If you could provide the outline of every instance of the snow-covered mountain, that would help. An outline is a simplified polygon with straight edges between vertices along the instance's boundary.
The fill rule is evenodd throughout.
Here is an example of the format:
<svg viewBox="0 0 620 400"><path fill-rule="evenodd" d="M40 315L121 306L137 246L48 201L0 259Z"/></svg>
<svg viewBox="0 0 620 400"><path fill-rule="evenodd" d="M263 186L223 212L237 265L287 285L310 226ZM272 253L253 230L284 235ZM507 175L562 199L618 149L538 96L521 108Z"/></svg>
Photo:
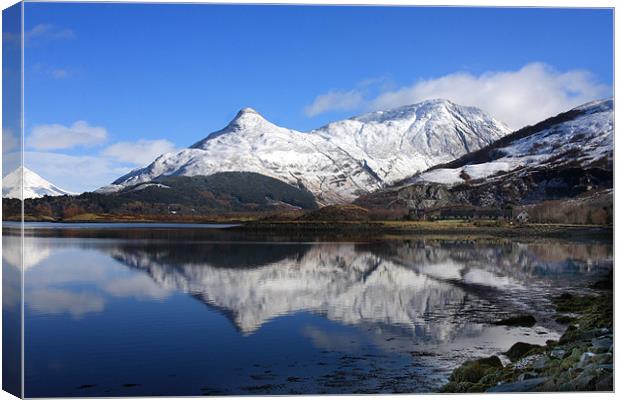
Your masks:
<svg viewBox="0 0 620 400"><path fill-rule="evenodd" d="M129 185L150 181L158 177L180 175L188 176L205 175L226 171L246 171L260 173L309 190L323 203L337 203L349 201L360 195L396 182L439 163L443 163L484 146L509 133L508 128L477 108L460 106L445 100L431 100L387 111L375 112L333 123L307 133L280 127L268 121L252 108L242 109L225 128L210 135L187 149L161 155L147 167L133 171L98 191L111 193Z"/></svg>
<svg viewBox="0 0 620 400"><path fill-rule="evenodd" d="M470 163L453 168L438 168L424 173L414 178L413 182L424 181L451 184L463 183L467 180L486 178L496 174L503 175L510 172L525 174L529 168L537 168L544 164L551 168L567 163L590 164L605 158L610 158L613 151L613 100L608 99L588 103L569 111L575 113L576 117L525 137L514 140L503 146L493 149L500 157L481 163Z"/></svg>
<svg viewBox="0 0 620 400"><path fill-rule="evenodd" d="M613 98L587 103L532 126L526 127L503 137L490 145L448 163L439 165L389 188L361 198L356 201L363 206L425 208L443 206L451 204L469 204L485 206L532 203L543 200L573 197L592 189L607 189L613 187L613 142L614 126L613 122L614 106Z"/></svg>
<svg viewBox="0 0 620 400"><path fill-rule="evenodd" d="M453 160L465 154L483 147L510 132L509 128L491 117L478 108L461 106L445 100L432 100L387 111L379 111L332 123L315 131L327 140L345 151L357 161L366 164L386 183L394 182L411 175L412 171L422 171L438 164Z"/></svg>
<svg viewBox="0 0 620 400"><path fill-rule="evenodd" d="M42 197L46 195L52 196L71 195L77 194L60 188L51 183L32 171L25 167L20 167L5 176L2 181L3 198L21 198L22 173L23 175L23 195L24 199Z"/></svg>

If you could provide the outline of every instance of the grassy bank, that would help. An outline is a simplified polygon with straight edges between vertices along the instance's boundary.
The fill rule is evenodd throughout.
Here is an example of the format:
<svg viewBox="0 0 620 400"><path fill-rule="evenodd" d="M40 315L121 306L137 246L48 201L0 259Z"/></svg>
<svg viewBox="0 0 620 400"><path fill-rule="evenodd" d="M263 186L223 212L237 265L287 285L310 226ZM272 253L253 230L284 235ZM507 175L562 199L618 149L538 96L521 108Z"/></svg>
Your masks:
<svg viewBox="0 0 620 400"><path fill-rule="evenodd" d="M449 382L440 391L449 393L468 392L546 392L569 391L613 391L613 278L611 274L606 280L597 284L598 293L590 296L576 296L565 293L554 300L557 314L555 320L568 325L559 341L548 341L544 347L525 343L515 343L505 354L511 361L503 366L499 357L495 356L469 361L453 371Z"/></svg>
<svg viewBox="0 0 620 400"><path fill-rule="evenodd" d="M161 215L145 215L135 214L129 215L97 213L83 213L67 218L60 218L44 217L28 215L24 215L24 221L29 222L48 222L71 223L114 223L118 222L159 223L244 223L254 221L258 218L255 214L232 214L196 216L186 215L173 215L169 214ZM20 218L4 218L8 221L20 221Z"/></svg>
<svg viewBox="0 0 620 400"><path fill-rule="evenodd" d="M372 220L356 221L329 221L296 219L282 220L273 220L260 214L250 213L243 213L197 216L155 215L126 215L89 213L61 219L43 218L25 215L26 222L99 223L128 222L151 223L185 223L222 224L233 223L242 225L231 229L259 234L265 232L286 235L318 235L327 237L348 235L373 237L391 235L457 236L462 238L473 237L525 238L540 237L581 239L612 240L613 230L612 226L598 225L551 224L512 224L506 221L462 220L412 221L393 220L379 221Z"/></svg>
<svg viewBox="0 0 620 400"><path fill-rule="evenodd" d="M349 233L362 234L396 234L465 236L479 237L483 236L508 238L515 237L546 237L569 238L586 238L593 237L612 240L613 228L605 226L556 224L527 224L523 225L511 224L501 221L463 221L457 220L435 221L356 221L350 222L340 221L336 222L328 221L269 221L259 220L249 222L235 229L248 231L295 232L303 232L345 234Z"/></svg>

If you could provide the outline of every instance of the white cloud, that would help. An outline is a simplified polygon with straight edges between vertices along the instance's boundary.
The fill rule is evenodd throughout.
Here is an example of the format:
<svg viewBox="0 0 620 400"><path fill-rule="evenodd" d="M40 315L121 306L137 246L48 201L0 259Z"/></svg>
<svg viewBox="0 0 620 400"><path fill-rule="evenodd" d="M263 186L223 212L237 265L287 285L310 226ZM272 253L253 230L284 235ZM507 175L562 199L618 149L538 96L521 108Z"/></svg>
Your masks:
<svg viewBox="0 0 620 400"><path fill-rule="evenodd" d="M320 95L315 98L312 104L305 107L304 111L307 116L311 117L330 111L346 111L358 108L364 103L363 93L357 89L354 89L349 91L344 91L332 90L325 94Z"/></svg>
<svg viewBox="0 0 620 400"><path fill-rule="evenodd" d="M368 110L378 110L391 108L435 98L445 98L459 104L479 107L515 129L528 124L532 124L586 102L611 95L611 88L597 82L589 71L581 70L558 71L548 65L541 63L530 63L516 71L492 71L477 75L466 73L455 73L432 79L421 80L411 85L391 90L383 90L377 96L363 99L357 108ZM321 107L316 114L337 109L329 106ZM362 92L357 89L347 93L353 98L357 92L361 97Z"/></svg>
<svg viewBox="0 0 620 400"><path fill-rule="evenodd" d="M111 157L119 161L133 164L139 166L143 166L149 164L159 155L175 150L175 145L171 142L165 139L153 140L146 140L142 139L136 142L119 142L109 146L102 152L106 156Z"/></svg>
<svg viewBox="0 0 620 400"><path fill-rule="evenodd" d="M2 150L3 154L10 152L19 148L20 144L17 136L12 129L8 128L3 128L2 133Z"/></svg>
<svg viewBox="0 0 620 400"><path fill-rule="evenodd" d="M86 155L73 155L44 151L26 151L24 155L24 164L33 171L42 174L52 183L64 189L75 192L92 191L109 184L119 177L127 173L137 166L147 165L162 153L173 151L175 147L173 143L167 140L146 140L142 139L135 142L118 142L107 147L98 154Z"/></svg>
<svg viewBox="0 0 620 400"><path fill-rule="evenodd" d="M68 77L69 75L69 71L66 69L59 68L55 69L52 69L50 72L51 76L55 79L63 79Z"/></svg>
<svg viewBox="0 0 620 400"><path fill-rule="evenodd" d="M50 152L37 152L27 151L24 155L24 163L27 167L36 172L44 175L49 181L58 186L70 191L77 192L92 191L100 187L108 184L122 175L130 171L131 167L119 163L105 156L91 155L78 156L62 154Z"/></svg>
<svg viewBox="0 0 620 400"><path fill-rule="evenodd" d="M62 40L71 39L75 37L74 31L66 28L61 28L51 24L38 24L28 31L24 32L24 38L26 42L30 41L34 39L47 39Z"/></svg>
<svg viewBox="0 0 620 400"><path fill-rule="evenodd" d="M21 147L19 135L16 135L12 129L4 127L2 131L2 176L4 177L16 169L21 165Z"/></svg>
<svg viewBox="0 0 620 400"><path fill-rule="evenodd" d="M58 27L52 24L38 24L31 29L24 32L24 43L32 45L35 41L54 40L66 40L75 38L75 34L71 29ZM2 32L2 39L4 43L21 46L21 40L22 36L21 33L15 32Z"/></svg>
<svg viewBox="0 0 620 400"><path fill-rule="evenodd" d="M38 75L52 78L56 80L60 80L68 78L74 75L76 71L68 68L55 66L44 63L37 63L32 65L27 73L32 73Z"/></svg>
<svg viewBox="0 0 620 400"><path fill-rule="evenodd" d="M58 124L40 125L34 127L26 141L27 147L39 150L66 149L78 146L91 147L102 143L107 139L108 133L104 127L91 126L85 121L77 121L70 126L66 126Z"/></svg>
<svg viewBox="0 0 620 400"><path fill-rule="evenodd" d="M55 124L35 126L26 140L27 150L24 155L24 164L34 171L45 176L52 183L69 191L78 192L92 191L108 184L137 167L146 165L162 154L176 150L174 143L164 139L152 140L141 139L134 142L126 141L114 143L102 149L94 149L87 154L77 154L73 150L71 155L54 151L61 149L70 149L76 147L92 147L100 145L108 139L108 133L104 127L90 126L86 121L78 121L70 126ZM10 135L5 134L5 144L11 145Z"/></svg>
<svg viewBox="0 0 620 400"><path fill-rule="evenodd" d="M590 73L580 70L560 72L542 63L531 63L516 71L500 72L488 72L478 76L464 73L457 73L434 79L420 81L414 85L383 93L373 100L370 107L374 109L389 108L433 98L445 98L460 104L478 106L515 129L528 124L532 124L581 104L610 94L610 90L607 86L596 83Z"/></svg>

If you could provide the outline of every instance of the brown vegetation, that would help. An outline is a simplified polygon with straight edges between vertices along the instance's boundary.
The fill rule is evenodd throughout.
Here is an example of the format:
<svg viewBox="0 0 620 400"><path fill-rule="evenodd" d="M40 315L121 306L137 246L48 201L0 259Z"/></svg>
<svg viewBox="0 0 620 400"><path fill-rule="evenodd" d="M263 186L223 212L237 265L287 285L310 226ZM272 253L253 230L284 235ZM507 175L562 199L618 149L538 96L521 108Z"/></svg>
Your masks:
<svg viewBox="0 0 620 400"><path fill-rule="evenodd" d="M605 192L590 194L590 195L570 200L559 200L545 201L532 206L524 207L528 213L530 218L530 222L539 223L553 223L574 224L597 225L613 225L613 193L609 191Z"/></svg>
<svg viewBox="0 0 620 400"><path fill-rule="evenodd" d="M326 206L314 211L308 213L301 218L302 219L308 221L345 221L349 222L362 221L369 221L369 213L367 209L354 205L332 205L330 206Z"/></svg>

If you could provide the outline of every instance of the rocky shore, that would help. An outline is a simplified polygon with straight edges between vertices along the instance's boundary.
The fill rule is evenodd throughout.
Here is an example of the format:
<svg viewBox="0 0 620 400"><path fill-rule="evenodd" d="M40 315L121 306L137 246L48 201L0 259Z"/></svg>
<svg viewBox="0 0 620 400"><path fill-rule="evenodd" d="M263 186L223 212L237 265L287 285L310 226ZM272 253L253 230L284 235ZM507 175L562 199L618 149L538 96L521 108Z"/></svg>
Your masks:
<svg viewBox="0 0 620 400"><path fill-rule="evenodd" d="M613 278L611 272L607 279L594 285L597 294L582 296L565 293L554 299L556 311L556 321L567 325L565 332L558 341L549 341L543 346L520 342L514 344L504 355L510 361L504 362L496 355L480 359L468 361L453 371L448 383L440 390L445 393L474 392L547 392L570 391L612 391L614 363L613 351Z"/></svg>

